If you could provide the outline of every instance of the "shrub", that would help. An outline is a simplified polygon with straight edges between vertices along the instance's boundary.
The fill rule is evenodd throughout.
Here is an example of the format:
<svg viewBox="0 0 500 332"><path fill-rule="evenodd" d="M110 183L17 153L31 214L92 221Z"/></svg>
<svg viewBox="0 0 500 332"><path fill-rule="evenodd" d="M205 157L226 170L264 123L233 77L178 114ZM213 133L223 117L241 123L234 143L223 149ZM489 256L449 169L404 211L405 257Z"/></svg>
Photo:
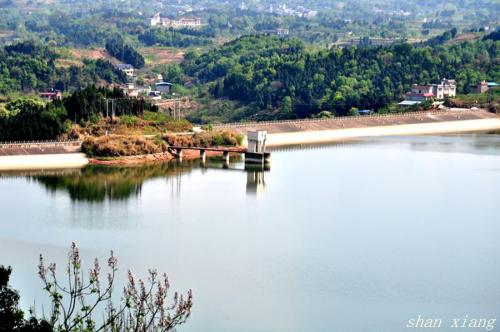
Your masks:
<svg viewBox="0 0 500 332"><path fill-rule="evenodd" d="M135 116L126 115L122 115L119 119L120 124L123 124L129 127L135 126L137 124L138 120L139 119Z"/></svg>
<svg viewBox="0 0 500 332"><path fill-rule="evenodd" d="M178 132L185 132L190 130L194 127L193 126L188 120L184 119L181 119L177 120L172 120L164 123L165 128L167 131Z"/></svg>
<svg viewBox="0 0 500 332"><path fill-rule="evenodd" d="M150 140L140 136L120 136L110 135L96 138L91 137L87 137L82 144L82 151L90 156L105 157L112 157L129 156L151 154L165 152L167 147L164 141Z"/></svg>
<svg viewBox="0 0 500 332"><path fill-rule="evenodd" d="M192 147L203 147L226 146L240 146L243 140L243 136L232 132L219 130L219 131L197 133L189 136L185 135L177 135L169 134L164 136L165 141L171 146Z"/></svg>

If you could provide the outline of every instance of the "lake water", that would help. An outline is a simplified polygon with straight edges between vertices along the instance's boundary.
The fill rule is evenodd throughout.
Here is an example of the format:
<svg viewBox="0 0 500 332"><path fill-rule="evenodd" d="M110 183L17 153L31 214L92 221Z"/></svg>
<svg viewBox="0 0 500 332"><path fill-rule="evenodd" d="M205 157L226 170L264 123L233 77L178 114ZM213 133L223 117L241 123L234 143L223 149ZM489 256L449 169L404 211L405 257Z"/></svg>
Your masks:
<svg viewBox="0 0 500 332"><path fill-rule="evenodd" d="M178 331L256 331L269 332L314 331L407 331L408 320L419 315L451 322L451 318L500 318L500 135L476 135L387 138L324 146L274 150L271 171L245 171L242 162L234 161L227 170L214 161L201 168L199 161L133 168L95 168L59 173L2 174L0 178L0 264L14 266L12 285L20 291L24 308L46 301L36 274L37 258L40 253L62 266L71 241L77 242L88 264L95 255L103 259L112 248L119 259L120 273L123 277L129 268L141 276L150 266L169 273L173 289L181 291L193 288L195 297L192 317Z"/></svg>

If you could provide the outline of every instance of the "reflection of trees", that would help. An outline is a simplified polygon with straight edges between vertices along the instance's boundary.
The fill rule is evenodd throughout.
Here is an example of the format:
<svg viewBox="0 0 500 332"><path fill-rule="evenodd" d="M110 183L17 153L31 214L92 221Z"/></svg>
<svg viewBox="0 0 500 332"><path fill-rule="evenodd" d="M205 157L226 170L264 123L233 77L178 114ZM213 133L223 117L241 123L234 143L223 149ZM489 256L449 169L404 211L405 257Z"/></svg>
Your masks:
<svg viewBox="0 0 500 332"><path fill-rule="evenodd" d="M492 154L497 155L500 150L500 140L497 135L477 134L471 133L473 134L459 134L443 136L438 136L431 138L418 137L412 138L409 145L412 150L419 151L426 151L446 153L461 153L484 154Z"/></svg>
<svg viewBox="0 0 500 332"><path fill-rule="evenodd" d="M164 177L175 177L190 171L196 164L190 161L181 163L175 162L158 164L136 167L124 167L90 166L79 171L66 174L44 174L32 175L32 179L42 183L50 192L63 191L68 192L71 199L77 201L100 202L106 200L124 200L132 196L139 196L141 192L143 182L150 179Z"/></svg>

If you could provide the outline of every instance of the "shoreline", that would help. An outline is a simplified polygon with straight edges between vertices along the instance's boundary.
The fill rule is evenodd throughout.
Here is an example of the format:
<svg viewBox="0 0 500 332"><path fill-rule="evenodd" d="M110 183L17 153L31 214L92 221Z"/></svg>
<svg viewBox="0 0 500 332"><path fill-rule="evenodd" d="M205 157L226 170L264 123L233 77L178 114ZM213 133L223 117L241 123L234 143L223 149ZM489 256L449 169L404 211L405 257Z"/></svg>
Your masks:
<svg viewBox="0 0 500 332"><path fill-rule="evenodd" d="M321 130L302 131L282 133L274 133L268 134L267 145L269 148L296 145L334 142L365 137L396 136L426 135L437 134L444 134L499 130L500 128L500 117L495 118L468 120L462 120L442 122L424 123L396 125L343 129Z"/></svg>
<svg viewBox="0 0 500 332"><path fill-rule="evenodd" d="M500 130L500 116L490 113L466 112L461 114L466 118L457 117L456 119L446 121L441 118L434 122L428 122L424 121L419 123L398 123L396 119L392 124L386 124L391 120L391 116L375 119L379 121L383 120L383 125L368 125L348 128L336 127L319 127L317 122L311 121L312 127L288 127L281 131L271 127L267 135L267 147L272 148L287 146L310 144L331 143L353 139L373 137L392 136L432 135ZM135 165L164 162L177 159L175 155L169 152L148 155L128 156L113 158L98 158L88 157L82 153L31 154L0 156L0 171L57 169L72 168L80 168L89 164L96 165L116 166ZM191 160L201 158L198 151L185 149L182 160ZM245 130L266 130L266 124L254 125L245 128ZM220 152L206 151L206 157L220 156ZM359 118L357 123L363 125L367 118ZM425 115L436 120L435 114ZM467 118L463 115L475 116L475 118ZM247 145L246 134L243 146ZM327 121L322 121L322 125L326 125ZM239 129L240 133L244 129Z"/></svg>
<svg viewBox="0 0 500 332"><path fill-rule="evenodd" d="M114 158L102 158L88 157L89 163L91 165L118 166L121 165L132 165L152 163L162 162L169 161L176 158L169 153L165 152L163 153L159 153L146 155L126 156Z"/></svg>
<svg viewBox="0 0 500 332"><path fill-rule="evenodd" d="M88 158L90 166L91 165L118 166L133 165L137 165L153 163L159 163L179 159L169 152L164 152L160 153L146 155L126 156L114 158ZM182 160L192 160L199 159L201 154L196 150L184 149ZM222 154L220 152L210 151L206 151L206 157L212 157L219 156Z"/></svg>

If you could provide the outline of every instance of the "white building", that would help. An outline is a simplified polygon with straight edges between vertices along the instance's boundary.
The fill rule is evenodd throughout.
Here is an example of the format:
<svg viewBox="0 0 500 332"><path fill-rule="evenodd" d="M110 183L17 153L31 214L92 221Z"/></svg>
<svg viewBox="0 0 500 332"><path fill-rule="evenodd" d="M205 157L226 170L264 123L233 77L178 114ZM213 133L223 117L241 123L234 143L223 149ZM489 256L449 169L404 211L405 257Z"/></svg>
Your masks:
<svg viewBox="0 0 500 332"><path fill-rule="evenodd" d="M177 28L197 28L202 26L201 17L182 17L178 20L174 20L167 18L162 18L160 14L158 13L150 19L150 26L159 26Z"/></svg>
<svg viewBox="0 0 500 332"><path fill-rule="evenodd" d="M119 64L115 66L117 67L116 68L120 70L125 73L128 77L133 77L135 73L135 70L133 66L129 64Z"/></svg>
<svg viewBox="0 0 500 332"><path fill-rule="evenodd" d="M276 35L279 37L285 37L289 35L289 29L278 28L276 31Z"/></svg>
<svg viewBox="0 0 500 332"><path fill-rule="evenodd" d="M150 17L150 24L151 26L155 26L162 25L162 19L160 15L160 13L156 13L151 19Z"/></svg>
<svg viewBox="0 0 500 332"><path fill-rule="evenodd" d="M178 20L171 20L171 26L174 28L196 28L201 26L201 18L197 17L183 17Z"/></svg>

